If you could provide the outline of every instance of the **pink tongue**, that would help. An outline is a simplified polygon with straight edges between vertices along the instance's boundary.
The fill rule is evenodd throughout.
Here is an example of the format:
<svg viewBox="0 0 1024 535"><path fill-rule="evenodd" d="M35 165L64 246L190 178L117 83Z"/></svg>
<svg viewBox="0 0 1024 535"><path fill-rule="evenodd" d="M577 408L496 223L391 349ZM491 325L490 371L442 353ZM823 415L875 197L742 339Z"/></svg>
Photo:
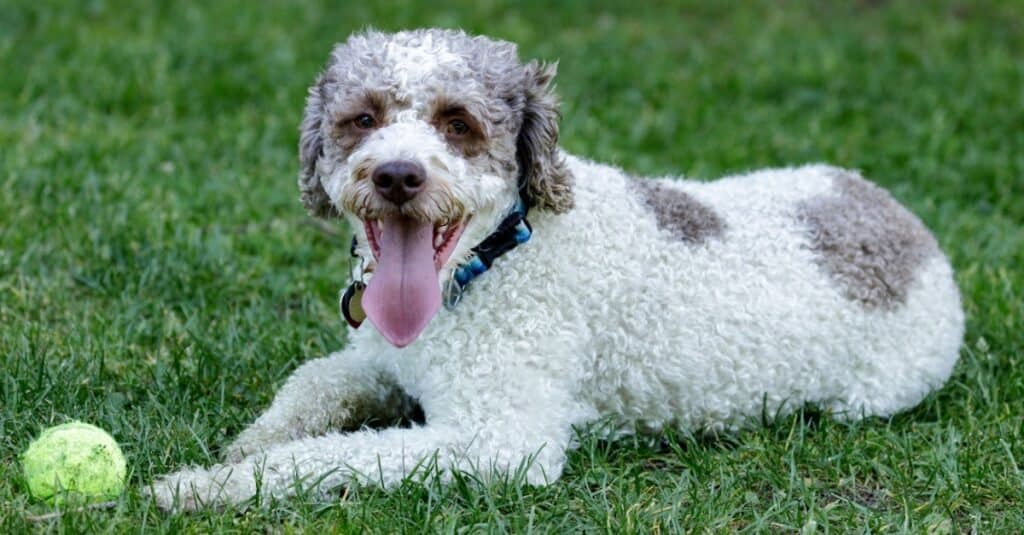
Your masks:
<svg viewBox="0 0 1024 535"><path fill-rule="evenodd" d="M432 223L419 223L407 218L394 218L380 221L381 229L378 244L380 253L377 266L362 299L362 304L367 316L381 334L396 347L405 347L417 338L441 306L441 295L434 261L433 228Z"/></svg>

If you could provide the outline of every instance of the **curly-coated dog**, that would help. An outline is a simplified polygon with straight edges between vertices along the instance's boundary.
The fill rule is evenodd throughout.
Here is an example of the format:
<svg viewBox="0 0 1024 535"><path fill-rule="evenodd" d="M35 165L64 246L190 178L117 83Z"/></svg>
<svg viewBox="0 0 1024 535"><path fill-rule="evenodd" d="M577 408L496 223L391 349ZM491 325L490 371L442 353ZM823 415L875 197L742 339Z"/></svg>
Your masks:
<svg viewBox="0 0 1024 535"><path fill-rule="evenodd" d="M302 365L285 384L269 409L238 437L220 466L186 469L158 480L151 489L160 506L190 508L286 496L300 490L325 491L349 484L394 485L414 473L430 472L444 479L459 469L485 477L519 471L534 485L558 479L578 426L600 421L610 435L672 427L695 431L737 429L812 403L839 420L890 414L913 406L950 376L963 335L963 313L950 265L923 224L882 190L850 171L822 165L760 171L706 183L677 179L637 179L618 169L569 155L557 148L559 108L551 89L554 66L519 61L514 44L444 29L393 33L363 32L338 45L308 95L300 140L302 202L315 216L347 218L355 230L353 283L341 301L352 330L345 350Z"/></svg>

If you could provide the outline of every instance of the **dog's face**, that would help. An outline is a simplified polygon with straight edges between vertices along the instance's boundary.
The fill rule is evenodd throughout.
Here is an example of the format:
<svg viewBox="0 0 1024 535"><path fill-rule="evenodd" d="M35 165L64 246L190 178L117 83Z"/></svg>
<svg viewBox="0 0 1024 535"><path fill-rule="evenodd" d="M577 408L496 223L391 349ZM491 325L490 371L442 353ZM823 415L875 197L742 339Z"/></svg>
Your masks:
<svg viewBox="0 0 1024 535"><path fill-rule="evenodd" d="M324 217L347 216L355 229L371 278L362 302L370 320L392 344L401 347L414 341L441 306L441 288L454 269L497 226L517 200L521 186L530 206L563 213L572 207L571 177L557 151L558 122L557 100L548 90L555 68L534 63L520 64L514 44L442 30L424 30L391 34L370 32L353 36L334 49L324 72L310 89L301 130L300 151L302 200L311 213Z"/></svg>

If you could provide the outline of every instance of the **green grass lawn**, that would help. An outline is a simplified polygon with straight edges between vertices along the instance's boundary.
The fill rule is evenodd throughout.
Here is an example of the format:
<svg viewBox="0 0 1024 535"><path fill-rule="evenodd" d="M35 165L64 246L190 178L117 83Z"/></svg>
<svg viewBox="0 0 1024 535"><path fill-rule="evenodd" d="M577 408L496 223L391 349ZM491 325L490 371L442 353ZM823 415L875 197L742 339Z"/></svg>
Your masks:
<svg viewBox="0 0 1024 535"><path fill-rule="evenodd" d="M1024 4L1016 2L658 2L598 2L482 1L451 4L384 2L261 3L251 2L48 2L15 0L0 10L0 534L39 529L67 532L520 531L654 532L758 530L1019 532L1024 526L1024 152ZM680 435L606 443L584 435L560 482L543 489L508 484L407 485L390 493L363 489L331 503L296 500L265 510L177 516L161 513L138 492L152 477L189 463L213 463L222 447L262 410L294 367L346 343L335 300L347 272L346 231L326 232L311 223L297 199L297 129L305 93L333 43L369 25L386 30L437 24L518 41L524 58L561 59L558 90L564 100L563 147L641 174L681 174L704 178L761 167L820 161L861 169L923 217L955 263L969 320L962 358L947 386L905 415L847 425L803 415L782 418L769 427L711 440ZM48 510L27 497L16 456L42 428L71 419L90 421L110 431L122 444L130 464L130 489L114 510L76 513L38 525L25 518Z"/></svg>

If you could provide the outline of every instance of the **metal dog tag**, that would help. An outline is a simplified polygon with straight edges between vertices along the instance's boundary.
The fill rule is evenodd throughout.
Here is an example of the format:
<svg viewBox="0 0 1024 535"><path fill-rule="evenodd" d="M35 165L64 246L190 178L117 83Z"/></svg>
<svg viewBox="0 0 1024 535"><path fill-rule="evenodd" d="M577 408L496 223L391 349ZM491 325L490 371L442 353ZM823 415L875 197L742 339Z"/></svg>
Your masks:
<svg viewBox="0 0 1024 535"><path fill-rule="evenodd" d="M354 329L359 327L366 318L366 315L361 304L361 300L366 287L365 283L361 281L354 281L344 292L340 299L339 305L340 313L348 324Z"/></svg>

